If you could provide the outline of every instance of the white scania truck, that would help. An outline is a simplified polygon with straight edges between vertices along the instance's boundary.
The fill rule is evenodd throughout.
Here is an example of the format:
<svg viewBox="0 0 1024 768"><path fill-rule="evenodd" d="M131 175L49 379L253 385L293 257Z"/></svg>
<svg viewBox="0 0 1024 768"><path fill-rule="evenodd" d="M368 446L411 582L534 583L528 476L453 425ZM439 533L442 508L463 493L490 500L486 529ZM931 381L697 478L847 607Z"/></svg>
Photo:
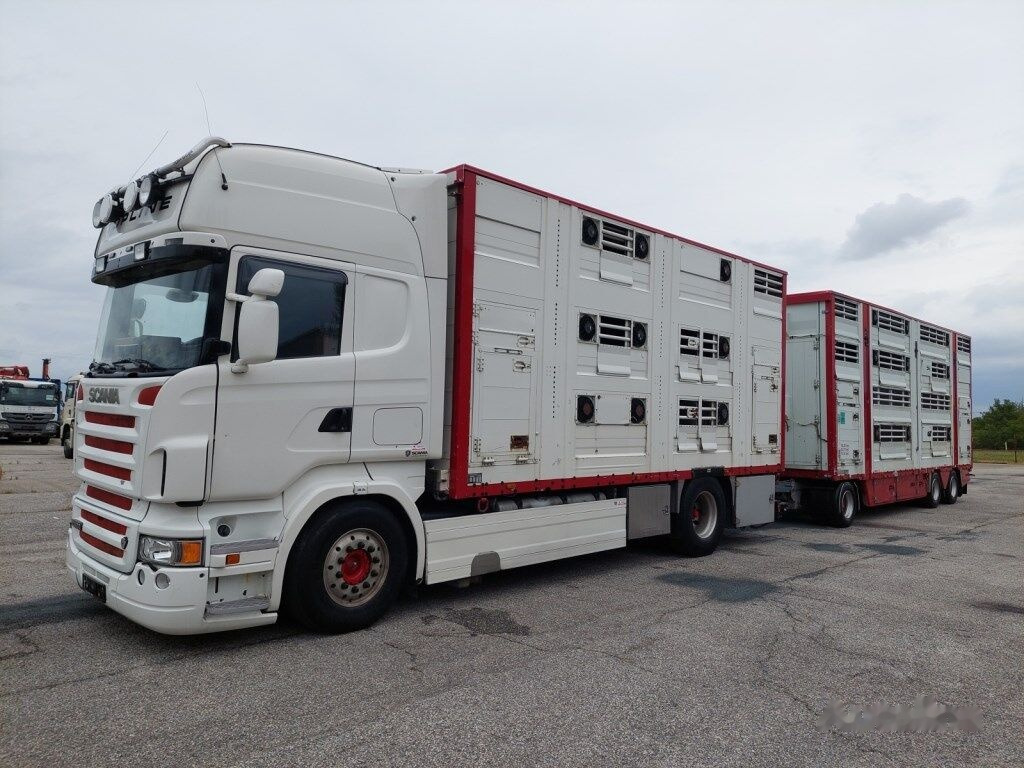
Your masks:
<svg viewBox="0 0 1024 768"><path fill-rule="evenodd" d="M173 162L101 198L93 212L100 230L91 279L108 287L93 362L78 388L74 456L81 487L74 498L66 561L78 584L130 619L164 633L197 633L268 624L283 610L317 631L363 628L383 614L405 584L461 580L494 571L626 546L634 538L667 535L683 555L714 551L724 527L763 524L774 518L773 491L784 453L782 425L785 273L467 166L439 173L380 168L310 152L210 138Z"/></svg>

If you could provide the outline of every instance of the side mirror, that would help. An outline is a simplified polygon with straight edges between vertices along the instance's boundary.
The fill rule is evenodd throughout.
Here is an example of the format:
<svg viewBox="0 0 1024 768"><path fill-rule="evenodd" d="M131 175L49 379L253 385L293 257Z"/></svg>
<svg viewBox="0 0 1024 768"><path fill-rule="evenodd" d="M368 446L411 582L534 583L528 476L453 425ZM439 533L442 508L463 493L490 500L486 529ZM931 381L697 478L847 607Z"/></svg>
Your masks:
<svg viewBox="0 0 1024 768"><path fill-rule="evenodd" d="M262 269L255 274L248 285L251 295L240 306L237 336L238 359L232 366L232 372L241 373L246 371L249 365L273 361L277 354L279 330L279 313L277 303L269 299L280 294L284 281L284 272L276 269Z"/></svg>

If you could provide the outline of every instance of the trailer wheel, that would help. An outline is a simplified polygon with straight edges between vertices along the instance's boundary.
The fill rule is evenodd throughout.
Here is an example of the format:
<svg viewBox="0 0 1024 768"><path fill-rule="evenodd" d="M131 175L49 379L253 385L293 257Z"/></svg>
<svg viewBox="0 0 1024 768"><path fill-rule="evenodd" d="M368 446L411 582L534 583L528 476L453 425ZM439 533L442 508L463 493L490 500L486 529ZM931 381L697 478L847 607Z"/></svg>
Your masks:
<svg viewBox="0 0 1024 768"><path fill-rule="evenodd" d="M943 492L940 477L938 473L934 473L929 477L928 492L923 501L923 505L928 508L937 508L942 498Z"/></svg>
<svg viewBox="0 0 1024 768"><path fill-rule="evenodd" d="M63 454L65 459L73 459L73 444L65 437L62 441Z"/></svg>
<svg viewBox="0 0 1024 768"><path fill-rule="evenodd" d="M847 527L851 525L858 508L858 498L856 488L852 482L843 482L836 487L833 496L832 509L828 519L829 525L836 527Z"/></svg>
<svg viewBox="0 0 1024 768"><path fill-rule="evenodd" d="M947 488L943 492L942 501L947 504L955 504L960 495L960 483L958 473L955 469L951 473Z"/></svg>
<svg viewBox="0 0 1024 768"><path fill-rule="evenodd" d="M400 525L386 508L371 500L353 500L337 505L314 518L301 533L289 557L282 600L288 614L309 629L329 633L346 632L365 628L381 617L396 599L405 581L407 565L407 543Z"/></svg>
<svg viewBox="0 0 1024 768"><path fill-rule="evenodd" d="M724 528L728 511L728 505L720 484L713 478L704 477L692 480L685 485L680 503L679 512L675 517L671 536L674 549L681 554L693 557L705 556L712 553L717 547Z"/></svg>

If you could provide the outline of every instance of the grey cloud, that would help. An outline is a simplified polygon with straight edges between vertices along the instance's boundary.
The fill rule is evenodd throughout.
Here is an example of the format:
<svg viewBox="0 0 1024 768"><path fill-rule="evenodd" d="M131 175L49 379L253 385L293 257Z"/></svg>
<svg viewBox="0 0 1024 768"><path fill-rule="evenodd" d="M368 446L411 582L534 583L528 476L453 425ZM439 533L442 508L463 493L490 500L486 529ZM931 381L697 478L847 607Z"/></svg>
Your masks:
<svg viewBox="0 0 1024 768"><path fill-rule="evenodd" d="M857 216L839 252L842 258L853 260L867 259L926 239L936 230L951 221L965 215L969 209L969 203L963 198L955 198L934 202L930 202L904 192L892 203L880 202L871 206Z"/></svg>

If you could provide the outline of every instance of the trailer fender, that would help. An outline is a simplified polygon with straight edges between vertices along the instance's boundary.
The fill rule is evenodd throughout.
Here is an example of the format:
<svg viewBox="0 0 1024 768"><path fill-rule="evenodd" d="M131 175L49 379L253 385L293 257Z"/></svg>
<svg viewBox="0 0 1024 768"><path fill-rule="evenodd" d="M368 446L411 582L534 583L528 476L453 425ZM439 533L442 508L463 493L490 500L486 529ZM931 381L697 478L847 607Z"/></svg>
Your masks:
<svg viewBox="0 0 1024 768"><path fill-rule="evenodd" d="M372 478L363 463L330 467L321 467L313 470L295 484L285 495L284 504L285 524L279 539L278 563L283 566L275 569L273 579L269 609L275 611L279 608L286 567L292 547L309 520L329 502L348 498L375 498L394 510L404 512L405 520L398 520L414 534L410 545L415 547L415 580L420 580L423 576L425 557L425 542L423 524L415 501L399 483L387 477Z"/></svg>

